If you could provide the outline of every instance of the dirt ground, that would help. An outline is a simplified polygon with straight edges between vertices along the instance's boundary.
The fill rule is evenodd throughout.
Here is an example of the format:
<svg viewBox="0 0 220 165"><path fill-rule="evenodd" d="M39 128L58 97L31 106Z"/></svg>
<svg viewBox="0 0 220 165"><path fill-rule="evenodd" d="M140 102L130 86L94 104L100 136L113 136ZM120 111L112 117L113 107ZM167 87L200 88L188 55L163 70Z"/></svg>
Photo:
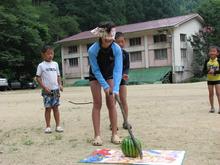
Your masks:
<svg viewBox="0 0 220 165"><path fill-rule="evenodd" d="M62 102L60 107L62 126L66 129L64 133L43 134L45 124L44 119L44 110L39 89L33 90L21 90L4 92L0 92L0 164L5 165L69 165L82 164L77 162L87 156L94 150L98 148L119 148L119 146L110 143L111 130L109 132L109 123L107 111L104 98L101 117L101 130L104 143L103 147L95 147L90 144L93 135L93 131L91 117L92 104L80 105L71 104L66 100L71 100L77 102L85 102L92 101L91 95L89 87L70 87L65 88L61 98ZM216 113L212 114L208 113L209 108L207 87L205 82L184 84L160 84L148 85L128 86L129 120L133 127L133 134L142 141L143 149L157 149L180 150L185 150L186 153L183 165L220 165L220 115ZM122 115L117 105L118 112L119 134L123 137L127 136L128 132L122 129ZM52 117L51 121L54 130L54 121ZM217 109L217 102L215 97L215 104Z"/></svg>

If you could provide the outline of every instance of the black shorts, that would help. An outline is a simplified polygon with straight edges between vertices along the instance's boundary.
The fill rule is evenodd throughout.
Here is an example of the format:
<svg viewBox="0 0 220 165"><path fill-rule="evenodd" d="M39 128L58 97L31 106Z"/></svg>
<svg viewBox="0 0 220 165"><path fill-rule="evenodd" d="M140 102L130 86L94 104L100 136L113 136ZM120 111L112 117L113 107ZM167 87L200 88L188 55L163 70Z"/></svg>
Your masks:
<svg viewBox="0 0 220 165"><path fill-rule="evenodd" d="M91 74L89 77L89 81L92 81L97 80L98 81L95 76L91 76ZM113 79L113 76L108 76L110 77L104 77L105 80Z"/></svg>
<svg viewBox="0 0 220 165"><path fill-rule="evenodd" d="M220 80L216 80L218 81L207 81L208 86L209 85L213 85L220 84Z"/></svg>
<svg viewBox="0 0 220 165"><path fill-rule="evenodd" d="M123 79L122 78L120 85L127 85L127 82Z"/></svg>
<svg viewBox="0 0 220 165"><path fill-rule="evenodd" d="M103 72L105 73L101 72L101 73L104 79L106 80L113 79L113 74L110 70L109 72ZM89 81L97 80L95 76L92 72L91 68L90 66L89 73Z"/></svg>

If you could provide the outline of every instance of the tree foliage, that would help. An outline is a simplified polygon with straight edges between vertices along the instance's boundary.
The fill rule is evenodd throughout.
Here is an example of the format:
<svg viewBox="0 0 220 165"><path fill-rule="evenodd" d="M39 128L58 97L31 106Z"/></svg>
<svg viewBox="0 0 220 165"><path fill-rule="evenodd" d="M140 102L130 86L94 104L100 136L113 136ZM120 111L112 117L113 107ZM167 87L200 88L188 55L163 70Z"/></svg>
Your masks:
<svg viewBox="0 0 220 165"><path fill-rule="evenodd" d="M35 14L35 10L31 4L32 3L24 3L21 1L15 0L13 3L14 7L10 7L11 4L10 1L5 1L5 3L0 5L0 25L1 23L0 36L1 43L0 50L1 48L0 55L0 61L1 71L0 69L1 74L6 74L10 77L18 77L25 73L28 77L29 76L34 74L30 71L33 71L34 63L39 53L39 46L43 45L45 41L47 41L49 35L48 32L48 27L44 24L40 24L38 21L39 17ZM24 73L27 69L29 72Z"/></svg>
<svg viewBox="0 0 220 165"><path fill-rule="evenodd" d="M201 77L202 75L201 71L204 62L208 57L208 50L211 45L218 46L220 45L219 36L220 38L220 21L219 23L220 15L220 1L218 0L206 0L198 9L198 13L203 17L205 22L204 27L204 28L200 30L198 34L193 35L190 39L191 44L194 50L193 62L192 64L193 68L193 72L196 77Z"/></svg>
<svg viewBox="0 0 220 165"><path fill-rule="evenodd" d="M192 65L193 69L193 73L195 77L202 77L203 75L202 71L204 62L207 58L208 52L209 47L212 45L212 40L213 32L214 32L212 27L208 26L202 29L197 33L194 36L193 34L189 40L190 41L192 46L194 50Z"/></svg>
<svg viewBox="0 0 220 165"><path fill-rule="evenodd" d="M210 41L211 43L216 45L220 45L220 39L219 41L220 35L220 2L219 0L206 0L198 9L198 13L204 18L205 22L205 26L211 26L213 29L213 35L210 36Z"/></svg>

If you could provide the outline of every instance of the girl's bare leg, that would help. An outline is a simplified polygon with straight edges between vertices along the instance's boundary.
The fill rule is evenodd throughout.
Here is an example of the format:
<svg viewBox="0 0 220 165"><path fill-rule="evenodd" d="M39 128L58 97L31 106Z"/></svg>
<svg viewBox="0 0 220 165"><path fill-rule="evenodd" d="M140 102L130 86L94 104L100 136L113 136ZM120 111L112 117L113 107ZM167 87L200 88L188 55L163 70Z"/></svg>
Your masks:
<svg viewBox="0 0 220 165"><path fill-rule="evenodd" d="M92 93L93 99L92 117L94 132L94 137L100 136L100 116L102 103L101 86L98 82L98 81L95 80L90 82L90 88Z"/></svg>
<svg viewBox="0 0 220 165"><path fill-rule="evenodd" d="M113 96L114 95L109 95L107 96L106 97L106 103L109 113L109 117L112 129L112 136L117 135L117 114L116 109L115 100ZM107 81L111 88L112 90L113 88L113 81L112 79Z"/></svg>
<svg viewBox="0 0 220 165"><path fill-rule="evenodd" d="M211 107L210 113L211 112L215 111L214 110L214 85L208 85L209 96L209 100Z"/></svg>
<svg viewBox="0 0 220 165"><path fill-rule="evenodd" d="M216 84L215 87L217 97L219 106L219 113L220 111L220 84Z"/></svg>

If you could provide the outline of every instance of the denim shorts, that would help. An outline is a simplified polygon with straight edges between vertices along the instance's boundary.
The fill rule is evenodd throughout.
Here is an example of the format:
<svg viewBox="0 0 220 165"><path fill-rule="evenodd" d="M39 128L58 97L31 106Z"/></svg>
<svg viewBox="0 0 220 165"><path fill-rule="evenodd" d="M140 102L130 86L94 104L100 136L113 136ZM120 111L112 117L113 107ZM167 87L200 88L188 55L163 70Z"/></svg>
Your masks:
<svg viewBox="0 0 220 165"><path fill-rule="evenodd" d="M59 97L47 95L43 95L43 97L44 107L47 108L58 106L60 105L60 102Z"/></svg>

